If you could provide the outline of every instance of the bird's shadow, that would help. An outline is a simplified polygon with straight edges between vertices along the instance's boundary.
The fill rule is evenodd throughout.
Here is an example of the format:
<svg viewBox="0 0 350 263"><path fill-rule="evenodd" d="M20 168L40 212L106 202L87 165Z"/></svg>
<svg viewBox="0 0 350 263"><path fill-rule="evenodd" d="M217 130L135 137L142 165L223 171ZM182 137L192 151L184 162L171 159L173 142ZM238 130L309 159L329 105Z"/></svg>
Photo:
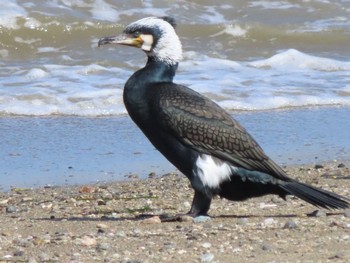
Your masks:
<svg viewBox="0 0 350 263"><path fill-rule="evenodd" d="M32 220L45 221L62 222L66 221L79 222L94 222L113 221L117 222L122 221L120 222L127 221L136 221L134 222L145 220L145 219L157 216L159 217L162 223L171 222L183 222L183 215L173 215L173 216L166 214L162 215L152 214L139 214L141 215L126 217L117 217L119 218L111 217L105 217L103 216L98 218L84 217L53 217L55 216L36 218L32 218ZM296 218L301 217L300 214L276 214L266 215L248 214L238 215L232 214L227 215L223 215L211 216L212 219L230 219L253 218ZM326 216L337 216L343 214L340 212L329 212L324 214ZM315 210L314 212L306 214L306 217L317 217Z"/></svg>

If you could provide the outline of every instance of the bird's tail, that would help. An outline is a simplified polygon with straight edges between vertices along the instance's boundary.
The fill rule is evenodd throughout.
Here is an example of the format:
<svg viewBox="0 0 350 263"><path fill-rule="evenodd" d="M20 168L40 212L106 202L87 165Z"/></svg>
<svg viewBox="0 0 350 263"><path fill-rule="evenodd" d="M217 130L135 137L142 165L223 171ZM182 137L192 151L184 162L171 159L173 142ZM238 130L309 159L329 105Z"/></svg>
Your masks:
<svg viewBox="0 0 350 263"><path fill-rule="evenodd" d="M305 201L315 206L330 209L345 209L350 207L349 199L340 195L331 192L299 182L292 180L294 181L288 181L278 185L289 194L296 196Z"/></svg>

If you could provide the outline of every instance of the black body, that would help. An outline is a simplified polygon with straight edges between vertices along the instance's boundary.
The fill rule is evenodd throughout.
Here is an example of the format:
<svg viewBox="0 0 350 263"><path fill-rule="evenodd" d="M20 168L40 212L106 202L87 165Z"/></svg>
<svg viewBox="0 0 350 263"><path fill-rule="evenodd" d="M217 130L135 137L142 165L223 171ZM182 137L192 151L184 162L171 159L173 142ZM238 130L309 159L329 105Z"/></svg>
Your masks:
<svg viewBox="0 0 350 263"><path fill-rule="evenodd" d="M283 169L266 156L263 151L253 138L227 113L212 101L187 87L175 84L172 81L178 65L167 65L149 58L146 67L134 73L127 82L124 89L124 103L131 117L155 147L175 166L188 177L195 191L195 194L190 214L195 215L207 213L213 195L218 195L231 200L240 201L253 197L262 196L268 194L276 194L284 198L287 194L293 194L314 205L327 208L348 208L348 203L339 195L300 183L288 177ZM196 175L195 162L200 154L207 154L240 168L238 172L232 174L231 180L223 183L219 188L211 189L201 183Z"/></svg>

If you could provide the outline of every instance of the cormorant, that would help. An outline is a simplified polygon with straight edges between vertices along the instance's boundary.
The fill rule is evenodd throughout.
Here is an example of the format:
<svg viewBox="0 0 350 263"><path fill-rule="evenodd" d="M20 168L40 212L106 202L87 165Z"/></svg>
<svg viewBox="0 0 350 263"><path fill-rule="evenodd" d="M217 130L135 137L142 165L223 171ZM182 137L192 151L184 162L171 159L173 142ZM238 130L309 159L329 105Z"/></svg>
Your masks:
<svg viewBox="0 0 350 263"><path fill-rule="evenodd" d="M194 196L191 208L189 212L190 216L206 215L210 207L212 197L217 195L230 200L240 201L269 194L276 194L283 198L287 195L294 195L315 206L330 209L349 208L349 199L328 191L305 184L288 177L284 170L266 155L260 146L244 128L224 110L211 100L187 87L172 82L179 62L182 58L182 48L181 43L175 31L175 19L168 17L148 17L132 23L126 27L122 35L102 38L98 41L99 46L107 44L119 44L140 48L147 54L148 59L145 67L135 72L125 84L123 97L126 108L130 116L155 147L179 170L188 177L194 190Z"/></svg>

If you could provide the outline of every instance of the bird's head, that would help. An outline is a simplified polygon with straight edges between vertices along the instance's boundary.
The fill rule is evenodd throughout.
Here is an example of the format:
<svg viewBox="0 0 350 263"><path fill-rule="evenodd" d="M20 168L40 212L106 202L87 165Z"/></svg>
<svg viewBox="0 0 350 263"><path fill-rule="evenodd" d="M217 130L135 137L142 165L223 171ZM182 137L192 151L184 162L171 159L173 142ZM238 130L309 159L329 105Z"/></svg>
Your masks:
<svg viewBox="0 0 350 263"><path fill-rule="evenodd" d="M168 17L147 17L130 24L126 27L121 35L101 38L98 43L98 46L109 44L115 44L126 45L141 48L149 57L167 64L177 64L182 58L182 48L181 43L175 31L175 19Z"/></svg>

